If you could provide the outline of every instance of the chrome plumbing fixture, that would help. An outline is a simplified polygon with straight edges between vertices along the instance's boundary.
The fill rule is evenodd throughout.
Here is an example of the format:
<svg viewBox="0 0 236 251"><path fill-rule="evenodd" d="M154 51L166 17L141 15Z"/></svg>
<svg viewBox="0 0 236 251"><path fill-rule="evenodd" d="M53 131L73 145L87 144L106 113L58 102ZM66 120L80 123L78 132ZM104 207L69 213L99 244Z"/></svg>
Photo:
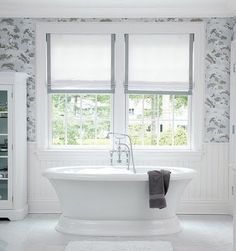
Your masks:
<svg viewBox="0 0 236 251"><path fill-rule="evenodd" d="M110 164L113 165L114 159L114 153L117 153L118 158L117 163L121 164L122 162L122 155L124 154L126 155L126 159L127 169L130 170L130 162L132 162L132 164L133 172L136 173L133 154L133 148L131 139L129 135L120 133L109 132L106 138L110 138L111 135L113 135L114 141L113 148L110 152ZM124 139L127 138L129 142L129 144L122 142L123 138ZM114 145L116 145L116 148L114 148Z"/></svg>

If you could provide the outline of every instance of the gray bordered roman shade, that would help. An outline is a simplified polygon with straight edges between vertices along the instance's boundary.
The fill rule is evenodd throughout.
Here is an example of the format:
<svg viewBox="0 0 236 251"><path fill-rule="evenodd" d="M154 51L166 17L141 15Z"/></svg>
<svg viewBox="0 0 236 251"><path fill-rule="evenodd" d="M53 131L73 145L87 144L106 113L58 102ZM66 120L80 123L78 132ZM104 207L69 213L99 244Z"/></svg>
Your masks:
<svg viewBox="0 0 236 251"><path fill-rule="evenodd" d="M150 35L136 34L138 35L128 34L124 34L125 44L125 76L124 87L125 93L136 94L155 94L182 95L192 95L193 89L193 84L194 78L193 74L194 60L194 34L174 34L168 35L164 34L151 34L150 39L145 40L151 43L152 36L156 37L160 36L166 36L167 38L166 48L162 51L165 53L165 49L168 54L168 40L175 39L181 36L185 38L185 46L186 47L182 48L180 43L181 50L184 51L186 66L186 75L184 81L167 81L154 81L156 80L149 81L143 78L141 81L139 80L130 79L130 70L131 66L130 57L130 53L132 45L136 43L140 37L144 36L148 37ZM141 43L135 47L135 53L142 47L142 43ZM176 74L173 74L167 70L166 71L166 76L169 76L169 73L173 75L173 79L175 79ZM133 44L130 44L130 39L133 35ZM157 56L157 61L163 58ZM153 43L151 46L158 46ZM143 67L148 68L148 64ZM178 61L175 66L178 67ZM173 53L174 55L174 48L172 48ZM139 72L137 69L136 73L139 74ZM181 54L179 59L181 62ZM155 65L155 61L151 66ZM144 57L144 63L145 61L145 55Z"/></svg>
<svg viewBox="0 0 236 251"><path fill-rule="evenodd" d="M50 34L46 34L47 50L47 87L48 93L114 93L115 89L115 34ZM87 80L84 73L87 69L88 67ZM74 69L70 71L69 64ZM104 71L104 80L101 76ZM73 54L73 49L74 47L75 54ZM86 61L85 65L82 61ZM65 72L65 76L63 76L63 72ZM70 53L67 53L68 49Z"/></svg>

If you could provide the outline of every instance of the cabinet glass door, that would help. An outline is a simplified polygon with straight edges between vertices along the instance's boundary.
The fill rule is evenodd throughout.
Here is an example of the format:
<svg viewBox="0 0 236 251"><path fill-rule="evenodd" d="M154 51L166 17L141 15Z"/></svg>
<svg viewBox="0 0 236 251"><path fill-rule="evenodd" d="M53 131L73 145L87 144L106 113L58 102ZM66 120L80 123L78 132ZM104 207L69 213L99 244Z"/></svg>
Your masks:
<svg viewBox="0 0 236 251"><path fill-rule="evenodd" d="M0 204L1 208L10 208L12 201L12 187L11 160L11 151L9 151L9 146L11 142L11 124L9 120L11 113L10 111L11 105L10 99L11 95L11 91L10 87L6 86L5 89L2 85L0 91Z"/></svg>

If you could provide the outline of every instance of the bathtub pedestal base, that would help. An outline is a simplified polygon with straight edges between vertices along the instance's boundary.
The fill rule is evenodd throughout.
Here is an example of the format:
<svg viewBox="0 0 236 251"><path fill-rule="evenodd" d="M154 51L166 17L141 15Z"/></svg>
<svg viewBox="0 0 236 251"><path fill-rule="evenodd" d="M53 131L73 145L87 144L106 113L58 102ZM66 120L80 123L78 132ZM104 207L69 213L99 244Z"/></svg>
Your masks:
<svg viewBox="0 0 236 251"><path fill-rule="evenodd" d="M82 220L66 217L62 215L56 227L56 230L62 233L71 234L91 236L141 236L160 235L164 235L176 233L182 230L177 216L168 219L150 220L133 221L127 220L116 220L112 221L108 220Z"/></svg>

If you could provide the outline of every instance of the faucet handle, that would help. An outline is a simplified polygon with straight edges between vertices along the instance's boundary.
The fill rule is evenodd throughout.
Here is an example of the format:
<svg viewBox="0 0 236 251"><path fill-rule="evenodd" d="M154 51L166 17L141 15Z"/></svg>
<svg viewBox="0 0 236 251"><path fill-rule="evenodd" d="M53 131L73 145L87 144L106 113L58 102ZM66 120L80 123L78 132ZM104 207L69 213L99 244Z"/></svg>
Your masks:
<svg viewBox="0 0 236 251"><path fill-rule="evenodd" d="M113 165L113 158L114 150L110 150L110 165Z"/></svg>

